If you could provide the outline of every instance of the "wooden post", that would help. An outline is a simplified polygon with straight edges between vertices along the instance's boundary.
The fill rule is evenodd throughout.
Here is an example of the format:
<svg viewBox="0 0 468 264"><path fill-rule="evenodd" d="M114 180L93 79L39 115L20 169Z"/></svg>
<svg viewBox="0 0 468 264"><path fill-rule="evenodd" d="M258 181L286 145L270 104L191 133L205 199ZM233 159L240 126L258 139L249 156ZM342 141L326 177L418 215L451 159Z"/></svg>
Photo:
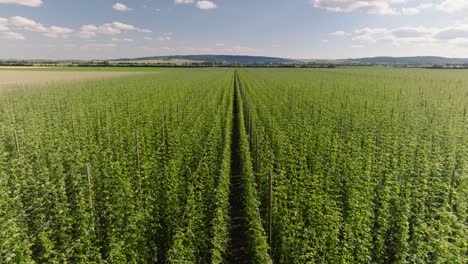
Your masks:
<svg viewBox="0 0 468 264"><path fill-rule="evenodd" d="M273 176L271 171L269 174L268 182L269 186L268 197L268 242L270 246L270 249L272 246L272 203L273 189L272 191L273 185Z"/></svg>
<svg viewBox="0 0 468 264"><path fill-rule="evenodd" d="M457 161L452 171L451 176L450 185L449 200L449 204L452 208L453 206L453 198L455 182L456 174L456 170L457 170L459 165L459 161Z"/></svg>
<svg viewBox="0 0 468 264"><path fill-rule="evenodd" d="M375 136L375 145L374 162L372 163L376 164L379 156L378 155L380 140L380 136L378 132L377 132Z"/></svg>
<svg viewBox="0 0 468 264"><path fill-rule="evenodd" d="M140 169L140 155L139 142L138 129L135 133L136 146L137 162L138 172Z"/></svg>
<svg viewBox="0 0 468 264"><path fill-rule="evenodd" d="M130 111L129 102L129 98L127 95L127 101L126 99L127 107L127 114L130 119Z"/></svg>
<svg viewBox="0 0 468 264"><path fill-rule="evenodd" d="M258 134L255 134L255 138L256 154L256 169L258 173L260 171L259 156L259 147L258 138Z"/></svg>
<svg viewBox="0 0 468 264"><path fill-rule="evenodd" d="M18 157L20 154L20 150L18 136L16 128L14 131L14 135L16 150Z"/></svg>
<svg viewBox="0 0 468 264"><path fill-rule="evenodd" d="M88 183L89 197L89 204L91 209L93 209L93 205L92 192L92 185L91 178L90 167L88 163L86 166L86 171Z"/></svg>
<svg viewBox="0 0 468 264"><path fill-rule="evenodd" d="M165 138L165 116L163 111L161 118L162 124L162 131L163 141Z"/></svg>

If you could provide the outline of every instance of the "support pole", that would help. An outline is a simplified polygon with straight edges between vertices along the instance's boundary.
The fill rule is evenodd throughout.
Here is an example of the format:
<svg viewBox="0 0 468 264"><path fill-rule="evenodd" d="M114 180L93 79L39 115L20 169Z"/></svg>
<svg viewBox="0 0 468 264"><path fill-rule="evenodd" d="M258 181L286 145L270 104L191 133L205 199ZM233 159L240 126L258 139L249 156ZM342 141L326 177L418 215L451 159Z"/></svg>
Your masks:
<svg viewBox="0 0 468 264"><path fill-rule="evenodd" d="M14 131L14 135L16 150L18 156L20 156L20 148L19 143L17 130L15 129Z"/></svg>
<svg viewBox="0 0 468 264"><path fill-rule="evenodd" d="M268 182L269 187L268 196L268 242L270 246L271 249L272 245L272 208L273 184L273 177L272 172L269 173Z"/></svg>
<svg viewBox="0 0 468 264"><path fill-rule="evenodd" d="M86 171L88 183L89 197L89 204L91 209L93 209L93 205L92 192L92 185L91 178L90 167L88 163L86 166Z"/></svg>

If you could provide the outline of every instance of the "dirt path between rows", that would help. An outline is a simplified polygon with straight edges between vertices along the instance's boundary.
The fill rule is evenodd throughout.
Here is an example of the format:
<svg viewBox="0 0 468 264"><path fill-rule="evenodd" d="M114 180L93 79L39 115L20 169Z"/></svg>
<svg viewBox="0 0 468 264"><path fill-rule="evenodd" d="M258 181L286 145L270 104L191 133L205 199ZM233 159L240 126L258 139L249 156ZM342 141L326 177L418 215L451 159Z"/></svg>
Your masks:
<svg viewBox="0 0 468 264"><path fill-rule="evenodd" d="M251 263L250 256L248 250L248 242L247 233L248 225L244 210L244 205L242 200L244 189L242 182L241 165L240 144L238 108L238 101L239 99L235 90L233 106L233 122L232 135L231 158L231 182L229 202L230 202L230 209L231 227L230 234L231 242L227 257L228 263L237 264L244 264ZM237 73L235 79L234 89L237 89L238 81Z"/></svg>

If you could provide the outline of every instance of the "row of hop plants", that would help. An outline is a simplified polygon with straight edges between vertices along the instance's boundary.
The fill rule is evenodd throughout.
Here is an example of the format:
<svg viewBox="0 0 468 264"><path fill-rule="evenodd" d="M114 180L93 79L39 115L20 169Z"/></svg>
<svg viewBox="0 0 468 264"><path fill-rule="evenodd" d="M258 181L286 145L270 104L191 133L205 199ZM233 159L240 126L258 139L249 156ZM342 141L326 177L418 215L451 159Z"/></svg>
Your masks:
<svg viewBox="0 0 468 264"><path fill-rule="evenodd" d="M467 192L465 159L467 148L465 102L461 98L467 94L467 87L460 80L466 77L452 73L442 76L431 76L428 72L413 71L355 70L328 71L252 70L240 72L245 87L243 95L253 165L263 226L268 228L268 185L267 176L271 171L274 175L272 213L273 219L271 253L274 263L463 263L467 260L466 242Z"/></svg>
<svg viewBox="0 0 468 264"><path fill-rule="evenodd" d="M206 143L202 158L190 178L190 183L181 225L176 230L172 244L168 254L168 261L172 263L223 263L229 242L229 206L228 202L231 153L232 95L231 89L225 89L222 100L219 105L219 113L212 122L212 127L206 139ZM232 86L231 82L226 87Z"/></svg>
<svg viewBox="0 0 468 264"><path fill-rule="evenodd" d="M207 204L215 198L216 185L221 184L214 170L221 170L222 161L212 153L221 154L229 97L231 74L225 70L188 70L181 75L179 71L168 71L163 74L142 75L112 80L93 81L73 84L5 90L0 96L0 198L0 225L0 259L6 263L162 263L167 261L178 232L186 224L186 207L193 191L195 172L200 174L196 186L208 195L195 202ZM204 217L201 233L211 233L210 219ZM203 251L207 246L205 241L194 251ZM207 175L201 173L207 165L211 173ZM205 136L213 133L208 143ZM213 129L212 120L219 120Z"/></svg>
<svg viewBox="0 0 468 264"><path fill-rule="evenodd" d="M244 214L248 224L247 231L248 244L249 248L249 253L252 263L272 263L269 253L269 247L265 230L260 215L260 202L258 198L256 185L253 170L248 136L245 123L243 99L241 93L243 87L239 77L236 71L235 90L237 100L236 100L238 112L239 141L241 164L241 170L243 189L242 201L244 208Z"/></svg>

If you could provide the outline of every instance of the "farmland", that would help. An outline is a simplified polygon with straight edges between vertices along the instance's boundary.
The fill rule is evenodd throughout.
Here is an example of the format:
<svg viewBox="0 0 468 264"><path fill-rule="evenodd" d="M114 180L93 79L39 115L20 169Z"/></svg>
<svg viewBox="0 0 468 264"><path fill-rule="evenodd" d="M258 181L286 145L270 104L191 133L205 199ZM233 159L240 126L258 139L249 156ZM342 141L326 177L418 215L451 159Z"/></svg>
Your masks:
<svg viewBox="0 0 468 264"><path fill-rule="evenodd" d="M16 87L14 79L0 95L0 263L356 263L466 263L468 259L468 164L468 76L466 71L446 71L415 69L346 68L332 69L179 69L145 70L145 74L130 74L124 67L108 74L97 69L79 70L81 81L58 77L78 74L67 68L67 74L41 69L18 71L34 79L27 85ZM0 80L13 76L6 70L0 70ZM55 76L56 82L44 85L46 76Z"/></svg>
<svg viewBox="0 0 468 264"><path fill-rule="evenodd" d="M55 71L52 73L49 71L40 71L40 68L34 68L37 70L28 70L28 68L24 68L20 71L10 68L0 68L0 87L14 86L35 85L46 84L61 83L73 81L91 80L95 79L112 78L126 76L136 74L140 74L142 73L130 72L119 72L115 71L113 72L83 71Z"/></svg>

